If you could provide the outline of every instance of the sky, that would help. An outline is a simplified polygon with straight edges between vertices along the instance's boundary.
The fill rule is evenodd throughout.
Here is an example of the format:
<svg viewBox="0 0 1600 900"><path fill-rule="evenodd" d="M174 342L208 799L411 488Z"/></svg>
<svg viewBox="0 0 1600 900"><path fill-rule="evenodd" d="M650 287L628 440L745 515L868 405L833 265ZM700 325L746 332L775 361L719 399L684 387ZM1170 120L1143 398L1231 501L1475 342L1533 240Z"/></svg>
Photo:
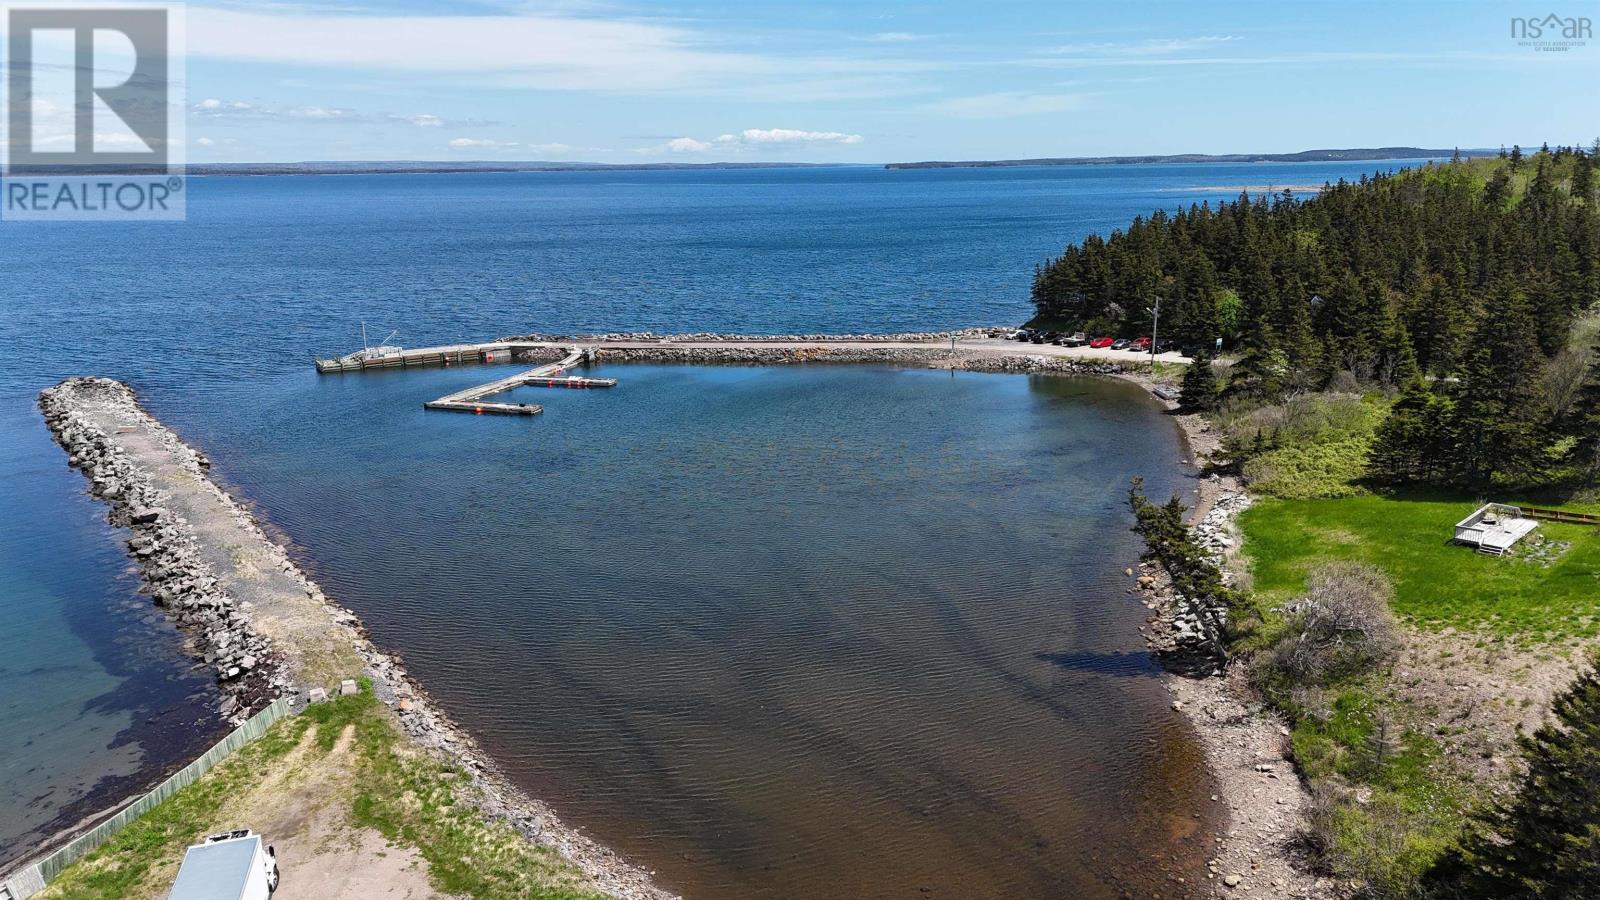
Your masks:
<svg viewBox="0 0 1600 900"><path fill-rule="evenodd" d="M1264 152L1372 146L1493 147L1515 143L1591 143L1600 131L1600 39L1557 52L1512 37L1512 16L1586 16L1600 23L1600 0L1549 0L1547 6L1473 0L1097 2L1066 0L810 2L447 0L209 0L186 4L185 151L189 162L337 160L546 160L615 163L741 161L863 162L1134 154Z"/></svg>

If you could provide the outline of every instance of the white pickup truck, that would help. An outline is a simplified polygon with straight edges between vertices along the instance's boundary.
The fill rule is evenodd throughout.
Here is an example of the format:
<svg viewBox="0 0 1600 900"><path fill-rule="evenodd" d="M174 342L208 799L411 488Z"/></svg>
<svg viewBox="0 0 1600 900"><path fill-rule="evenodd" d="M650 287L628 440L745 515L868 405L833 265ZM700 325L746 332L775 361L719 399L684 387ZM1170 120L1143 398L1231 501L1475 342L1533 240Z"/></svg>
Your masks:
<svg viewBox="0 0 1600 900"><path fill-rule="evenodd" d="M263 844L261 837L247 829L209 836L203 843L189 846L168 900L267 900L277 888L279 879L274 848Z"/></svg>

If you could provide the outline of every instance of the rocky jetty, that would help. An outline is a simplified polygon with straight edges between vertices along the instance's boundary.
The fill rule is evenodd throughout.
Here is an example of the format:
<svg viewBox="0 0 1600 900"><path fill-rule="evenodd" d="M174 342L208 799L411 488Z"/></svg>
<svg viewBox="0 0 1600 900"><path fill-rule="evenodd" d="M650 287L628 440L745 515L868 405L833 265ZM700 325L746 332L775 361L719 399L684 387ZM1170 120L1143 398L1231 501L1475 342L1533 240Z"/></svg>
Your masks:
<svg viewBox="0 0 1600 900"><path fill-rule="evenodd" d="M949 342L952 338L963 339L984 337L1011 331L1009 327L975 327L959 330L892 333L825 334L754 335L727 333L703 332L660 334L652 332L615 332L599 334L568 335L532 334L500 337L501 341L606 343L611 342L661 342L684 343L733 342L744 344L768 342L775 343L813 342L818 343Z"/></svg>
<svg viewBox="0 0 1600 900"><path fill-rule="evenodd" d="M802 346L787 345L735 344L737 338L724 336L729 346L682 345L670 342L642 343L632 346L606 346L596 351L599 360L619 362L663 362L703 365L735 365L760 366L808 363L901 365L981 372L1081 375L1118 375L1137 371L1144 367L1139 361L1111 361L1040 354L979 352L964 348L953 350L946 343L931 343L925 347L872 345L873 338L852 338ZM554 345L544 351L519 352L519 359L533 360L559 357L565 354Z"/></svg>
<svg viewBox="0 0 1600 900"><path fill-rule="evenodd" d="M129 388L111 379L78 378L42 392L39 401L47 426L68 455L69 464L83 472L89 482L89 492L109 504L109 522L128 531L127 548L143 574L144 590L183 631L191 656L212 669L226 697L221 712L230 721L239 722L271 702L289 685L278 656L268 640L253 630L246 606L223 590L183 517L167 512L148 472L133 463L121 444L77 409L76 401L84 399L125 406L130 420L143 416ZM202 478L210 462L199 452L177 443L172 449L177 460L193 474Z"/></svg>
<svg viewBox="0 0 1600 900"><path fill-rule="evenodd" d="M109 504L109 521L129 530L128 552L143 574L145 589L177 624L195 661L213 669L225 694L222 715L237 723L282 695L301 705L327 699L331 692L356 690L355 675L370 678L375 696L393 710L403 731L421 748L459 766L468 773L484 816L507 822L532 841L561 854L589 876L597 889L624 900L675 900L675 896L653 885L652 876L565 823L546 805L515 786L466 731L452 721L408 673L399 658L374 646L357 614L334 603L245 508L212 481L207 458L146 412L132 389L113 379L78 377L41 392L39 403L48 426L74 466L87 475L90 493Z"/></svg>

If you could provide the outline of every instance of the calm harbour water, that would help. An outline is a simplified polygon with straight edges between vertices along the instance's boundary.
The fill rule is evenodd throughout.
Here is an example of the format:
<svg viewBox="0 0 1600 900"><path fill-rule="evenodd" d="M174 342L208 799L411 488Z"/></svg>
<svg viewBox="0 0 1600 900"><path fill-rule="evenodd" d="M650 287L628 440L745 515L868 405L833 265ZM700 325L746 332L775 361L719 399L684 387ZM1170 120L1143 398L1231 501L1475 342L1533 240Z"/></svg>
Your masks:
<svg viewBox="0 0 1600 900"><path fill-rule="evenodd" d="M860 169L193 180L186 225L0 227L0 349L0 625L12 652L0 664L0 862L21 854L44 833L149 782L216 736L213 691L179 657L176 634L141 599L112 533L42 428L32 394L68 373L127 377L157 414L214 457L218 473L295 541L297 554L537 797L694 896L1091 896L1149 887L1198 865L1199 760L1140 647L1122 568L1136 553L1121 500L1129 476L1145 474L1155 492L1185 489L1174 430L1133 387L1097 381L823 366L772 369L606 366L623 383L611 392L535 393L548 412L530 421L423 414L420 401L484 378L483 368L317 378L309 357L351 349L361 321L409 346L533 330L885 331L1022 321L1031 266L1068 242L1153 209L1229 195L1197 186L1314 183L1381 167L1370 164L907 171Z"/></svg>

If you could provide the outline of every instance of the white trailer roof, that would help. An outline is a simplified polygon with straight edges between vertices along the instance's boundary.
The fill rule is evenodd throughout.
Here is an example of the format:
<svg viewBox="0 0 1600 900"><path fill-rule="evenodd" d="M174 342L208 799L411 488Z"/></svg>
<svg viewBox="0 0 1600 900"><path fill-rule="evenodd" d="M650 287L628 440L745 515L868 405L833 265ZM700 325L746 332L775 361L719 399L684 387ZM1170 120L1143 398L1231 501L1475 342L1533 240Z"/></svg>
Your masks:
<svg viewBox="0 0 1600 900"><path fill-rule="evenodd" d="M193 846L188 849L168 900L236 900L242 896L249 881L260 843L259 835L251 835L247 837Z"/></svg>

